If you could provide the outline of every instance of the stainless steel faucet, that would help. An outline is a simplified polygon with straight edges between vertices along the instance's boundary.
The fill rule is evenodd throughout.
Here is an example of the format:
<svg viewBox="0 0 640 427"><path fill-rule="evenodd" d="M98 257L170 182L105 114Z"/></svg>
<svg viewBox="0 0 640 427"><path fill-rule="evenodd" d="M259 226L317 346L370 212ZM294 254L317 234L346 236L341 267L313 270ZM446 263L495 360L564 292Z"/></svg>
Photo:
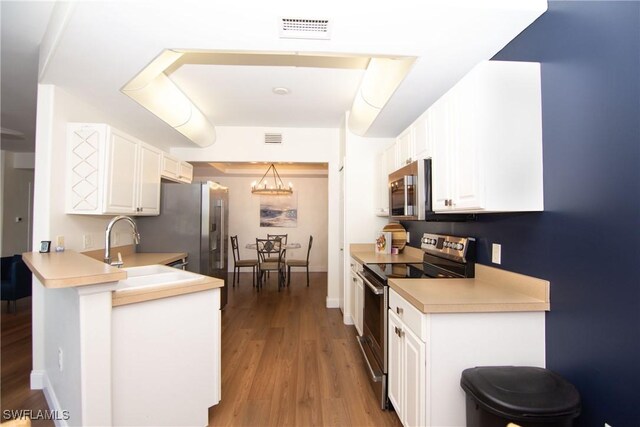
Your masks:
<svg viewBox="0 0 640 427"><path fill-rule="evenodd" d="M133 230L133 238L135 244L139 244L140 240L140 235L138 232L137 227L135 222L130 216L120 215L115 217L111 220L107 226L105 233L105 251L104 262L110 265L118 266L118 268L122 266L122 262L120 261L111 262L111 256L110 252L111 248L111 232L113 227L117 222L121 220L125 220L132 226Z"/></svg>

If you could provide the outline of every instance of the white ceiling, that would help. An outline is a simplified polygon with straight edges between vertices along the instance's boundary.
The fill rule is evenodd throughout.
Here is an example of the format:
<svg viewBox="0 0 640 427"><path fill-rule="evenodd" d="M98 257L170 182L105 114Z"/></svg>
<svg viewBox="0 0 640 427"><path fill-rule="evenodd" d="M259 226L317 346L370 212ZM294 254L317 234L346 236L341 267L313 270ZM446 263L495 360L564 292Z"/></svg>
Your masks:
<svg viewBox="0 0 640 427"><path fill-rule="evenodd" d="M345 111L349 110L363 74L365 70L323 68L267 66L189 65L184 65L171 74L171 78L214 124L222 124L230 126L305 127L335 128L339 126ZM271 90L276 87L284 87L290 90L289 95L277 95Z"/></svg>
<svg viewBox="0 0 640 427"><path fill-rule="evenodd" d="M0 120L2 127L12 129L25 134L24 139L17 139L2 137L1 144L3 150L16 151L34 151L38 65L38 48L46 28L53 6L53 2L1 1L0 5L1 23L0 49L1 53L1 63L0 70L1 76L0 97L1 113Z"/></svg>
<svg viewBox="0 0 640 427"><path fill-rule="evenodd" d="M367 136L394 137L477 63L490 58L546 10L546 0L403 0L392 3L366 3L329 0L312 3L289 0L274 1L238 0L234 2L189 1L77 2L74 7L40 82L54 84L95 105L104 112L104 121L166 149L170 147L192 147L192 143L119 90L165 48L197 50L361 55L366 56L417 56L416 64L368 131ZM346 69L198 64L182 66L169 75L207 116L215 126L316 127L339 127L345 110L349 110L362 70ZM26 104L34 112L35 50L44 30L44 17L51 13L51 3L2 1L2 126L34 135L35 114L17 113L13 107ZM278 38L278 22L280 17L329 18L332 26L331 40L295 40ZM292 90L288 96L275 95L270 90L275 86L283 86ZM20 44L20 37L28 38L29 43ZM13 72L4 71L8 61Z"/></svg>

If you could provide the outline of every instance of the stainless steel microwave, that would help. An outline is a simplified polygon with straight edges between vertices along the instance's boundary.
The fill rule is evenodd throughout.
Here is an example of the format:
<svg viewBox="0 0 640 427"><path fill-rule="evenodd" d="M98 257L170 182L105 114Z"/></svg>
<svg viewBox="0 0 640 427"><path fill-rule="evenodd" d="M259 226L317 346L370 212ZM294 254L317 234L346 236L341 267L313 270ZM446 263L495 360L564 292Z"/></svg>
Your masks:
<svg viewBox="0 0 640 427"><path fill-rule="evenodd" d="M392 219L403 220L423 220L427 217L427 212L431 213L431 159L425 159L413 162L397 170L389 175L389 214Z"/></svg>

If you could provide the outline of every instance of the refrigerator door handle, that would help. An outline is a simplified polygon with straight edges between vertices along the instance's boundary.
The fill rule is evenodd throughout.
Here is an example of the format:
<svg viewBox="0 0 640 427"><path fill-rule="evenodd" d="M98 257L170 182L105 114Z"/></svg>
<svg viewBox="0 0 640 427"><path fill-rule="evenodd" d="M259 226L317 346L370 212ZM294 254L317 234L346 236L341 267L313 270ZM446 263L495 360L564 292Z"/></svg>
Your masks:
<svg viewBox="0 0 640 427"><path fill-rule="evenodd" d="M220 249L219 266L220 270L225 268L225 263L224 261L226 257L226 237L224 234L226 227L225 220L226 222L225 213L225 200L221 198L220 203L220 215L221 221L219 234L220 242Z"/></svg>

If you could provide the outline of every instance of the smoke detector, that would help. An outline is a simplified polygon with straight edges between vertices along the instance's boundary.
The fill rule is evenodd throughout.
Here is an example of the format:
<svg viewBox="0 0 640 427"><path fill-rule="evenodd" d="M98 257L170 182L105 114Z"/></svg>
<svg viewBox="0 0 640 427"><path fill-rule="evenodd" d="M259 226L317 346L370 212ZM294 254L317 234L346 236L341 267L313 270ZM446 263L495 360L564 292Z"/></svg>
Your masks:
<svg viewBox="0 0 640 427"><path fill-rule="evenodd" d="M330 40L330 21L327 19L320 19L316 18L312 19L304 18L280 18L279 33L280 38L303 39L313 39Z"/></svg>

